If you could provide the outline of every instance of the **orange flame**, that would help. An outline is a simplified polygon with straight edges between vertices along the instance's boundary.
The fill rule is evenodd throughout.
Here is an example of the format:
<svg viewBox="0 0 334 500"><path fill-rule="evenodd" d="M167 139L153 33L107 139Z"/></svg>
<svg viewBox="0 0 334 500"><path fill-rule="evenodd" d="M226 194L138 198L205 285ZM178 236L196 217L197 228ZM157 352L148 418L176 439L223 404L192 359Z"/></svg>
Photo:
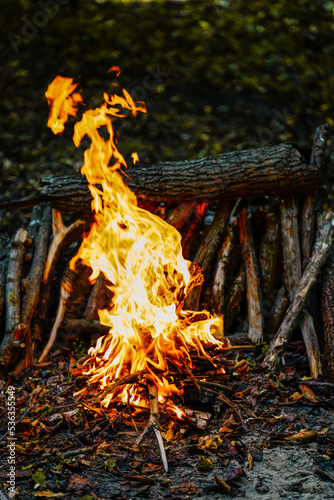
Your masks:
<svg viewBox="0 0 334 500"><path fill-rule="evenodd" d="M96 346L88 351L91 357L88 361L86 374L90 375L90 383L98 383L104 389L119 377L143 371L148 379L158 387L160 401L176 392L180 392L173 383L169 383L164 375L171 365L181 369L185 362L191 363L190 351L194 350L198 353L207 356L203 344L220 344L213 334L220 334L222 327L221 319L212 317L208 312L201 313L201 320L192 322L193 312L178 310L180 291L185 291L191 280L189 270L191 263L183 258L181 248L181 237L177 230L155 215L139 207L135 196L123 181L119 169L127 164L115 144L112 122L116 117L125 116L119 107L129 110L135 117L138 112L146 112L144 103L135 103L127 91L123 90L123 97L104 95L105 102L99 109L85 111L80 122L75 125L73 140L78 147L83 137L88 134L92 144L85 152L85 161L81 171L87 178L93 199L92 208L95 213L95 219L90 232L84 239L76 257L71 262L72 268L78 258L93 269L89 280L95 281L101 271L110 283L109 287L114 296L109 308L99 311L100 322L111 328L107 335L98 339ZM129 391L123 386L109 392L102 403L106 407L113 401L128 401L132 404L143 403L140 387L135 383ZM181 417L182 411L176 413Z"/></svg>
<svg viewBox="0 0 334 500"><path fill-rule="evenodd" d="M135 152L134 151L131 155L131 157L134 165L135 164L138 162L139 162L139 158L137 153Z"/></svg>
<svg viewBox="0 0 334 500"><path fill-rule="evenodd" d="M64 124L67 120L69 115L75 116L77 111L77 106L79 102L82 102L82 96L78 93L73 93L78 84L73 84L73 78L62 77L58 75L49 86L45 94L50 108L49 119L47 124L55 134L61 133L64 129Z"/></svg>

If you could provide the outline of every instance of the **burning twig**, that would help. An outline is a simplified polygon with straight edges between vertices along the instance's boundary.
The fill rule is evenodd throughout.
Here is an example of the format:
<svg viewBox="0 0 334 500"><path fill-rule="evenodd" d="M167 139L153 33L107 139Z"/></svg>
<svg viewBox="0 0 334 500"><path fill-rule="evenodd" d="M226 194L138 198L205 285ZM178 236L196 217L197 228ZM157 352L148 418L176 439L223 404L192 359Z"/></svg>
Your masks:
<svg viewBox="0 0 334 500"><path fill-rule="evenodd" d="M102 272L100 273L93 287L88 300L84 314L84 317L88 319L97 319L98 317L99 302L99 298L102 294L102 291L106 283L106 279Z"/></svg>
<svg viewBox="0 0 334 500"><path fill-rule="evenodd" d="M159 418L158 395L158 391L156 386L152 383L148 383L148 387L150 400L150 416L149 421L146 427L136 441L136 444L138 447L143 440L145 436L153 430L155 434L158 444L161 457L163 464L164 469L167 474L168 470L168 464L166 455L161 434L159 427Z"/></svg>
<svg viewBox="0 0 334 500"><path fill-rule="evenodd" d="M330 249L334 230L334 222L332 213L326 212L320 216L319 227L317 237L310 260L302 276L290 307L282 324L275 337L272 341L269 349L263 362L263 366L268 369L273 370L278 367L281 357L287 346L290 337L297 325L307 300L315 284Z"/></svg>
<svg viewBox="0 0 334 500"><path fill-rule="evenodd" d="M197 380L191 370L187 363L187 360L184 358L182 358L182 363L188 375L190 380L192 381L199 393L201 393L201 389L199 384Z"/></svg>
<svg viewBox="0 0 334 500"><path fill-rule="evenodd" d="M6 327L5 334L0 349L0 373L2 373L18 359L20 343L23 340L22 333L25 328L21 323L21 307L20 303L21 289L21 280L22 268L25 250L25 245L27 238L27 231L19 228L12 242L7 272L6 291Z"/></svg>
<svg viewBox="0 0 334 500"><path fill-rule="evenodd" d="M56 318L51 331L49 339L37 363L43 362L51 349L55 341L58 331L59 327L63 320L66 308L66 303L70 296L72 290L72 286L69 280L65 278L62 282L61 286L60 295L60 300L59 304Z"/></svg>
<svg viewBox="0 0 334 500"><path fill-rule="evenodd" d="M145 371L140 371L135 373L126 375L117 379L112 383L97 397L93 399L93 403L95 404L101 402L109 393L114 391L117 387L122 385L133 384L141 380L146 376L147 372Z"/></svg>
<svg viewBox="0 0 334 500"><path fill-rule="evenodd" d="M261 307L261 299L258 266L254 248L254 244L248 217L247 210L244 208L239 217L240 227L240 237L242 245L242 249L246 271L247 289L248 313L248 323L249 321L248 336L252 341L257 342L263 338L263 323Z"/></svg>

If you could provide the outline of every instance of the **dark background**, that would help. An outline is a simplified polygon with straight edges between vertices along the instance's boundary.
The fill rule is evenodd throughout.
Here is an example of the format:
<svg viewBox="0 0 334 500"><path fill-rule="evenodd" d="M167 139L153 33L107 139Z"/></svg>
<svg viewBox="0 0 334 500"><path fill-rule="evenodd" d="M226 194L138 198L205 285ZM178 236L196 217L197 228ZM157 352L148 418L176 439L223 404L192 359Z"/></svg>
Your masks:
<svg viewBox="0 0 334 500"><path fill-rule="evenodd" d="M115 125L120 137L119 149L128 159L133 150L138 152L141 161L149 163L173 159L189 159L234 150L265 146L282 142L291 142L303 147L310 147L315 128L322 123L334 124L333 15L334 1L278 0L274 2L259 0L251 2L238 0L228 1L120 2L85 0L18 1L2 0L0 10L3 33L1 45L0 112L0 201L34 195L40 175L59 175L71 173L82 165L82 152L75 149L71 139L75 119L71 118L62 137L55 137L47 127L48 107L44 94L49 83L58 75L72 77L77 81L87 107L97 107L103 103L103 92L112 93L125 87L134 97L146 102L148 113ZM1 219L0 232L12 232L18 222L24 223L30 212L16 214L0 210ZM123 73L117 79L107 71L113 65L119 65ZM82 106L77 116L87 108Z"/></svg>

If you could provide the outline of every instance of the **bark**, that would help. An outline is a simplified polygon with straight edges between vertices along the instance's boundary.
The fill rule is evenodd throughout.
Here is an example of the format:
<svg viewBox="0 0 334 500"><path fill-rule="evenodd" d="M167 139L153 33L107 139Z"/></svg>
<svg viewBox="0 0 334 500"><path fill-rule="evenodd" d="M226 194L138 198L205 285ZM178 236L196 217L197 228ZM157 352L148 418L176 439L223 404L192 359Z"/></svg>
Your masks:
<svg viewBox="0 0 334 500"><path fill-rule="evenodd" d="M244 265L242 264L231 285L229 289L229 294L223 309L224 317L224 331L227 332L232 333L230 330L235 319L240 313L242 305L244 301L246 293L246 275Z"/></svg>
<svg viewBox="0 0 334 500"><path fill-rule="evenodd" d="M289 306L289 299L287 298L287 294L285 285L282 285L279 290L275 293L273 298L273 302L270 302L270 309L268 312L268 317L267 321L265 325L265 333L268 335L275 335L284 319L286 312ZM265 302L265 306L267 305Z"/></svg>
<svg viewBox="0 0 334 500"><path fill-rule="evenodd" d="M275 214L271 212L265 214L265 230L260 244L259 261L261 278L262 292L263 299L267 301L275 287L280 269L280 263L279 265L281 251L280 236L279 222Z"/></svg>
<svg viewBox="0 0 334 500"><path fill-rule="evenodd" d="M229 228L228 233L218 254L216 265L213 277L212 292L212 300L214 313L219 316L223 314L223 309L226 297L226 284L230 266L229 265L232 254L235 250L236 237L237 235L236 230L237 228L235 223Z"/></svg>
<svg viewBox="0 0 334 500"><path fill-rule="evenodd" d="M325 213L321 215L317 237L310 260L302 276L292 302L281 326L270 345L270 347L263 362L263 366L268 369L273 370L277 369L280 363L281 357L285 350L289 340L294 330L298 324L306 303L311 292L316 283L322 267L325 262L332 243L334 228L334 221L332 213Z"/></svg>
<svg viewBox="0 0 334 500"><path fill-rule="evenodd" d="M151 201L162 202L178 202L205 198L211 200L251 198L267 195L275 196L314 191L321 184L321 175L318 168L314 166L303 165L300 153L288 143L275 146L227 153L214 157L203 158L185 162L180 161L159 163L147 166L138 164L127 169L124 180L140 199L145 198ZM38 196L29 200L1 203L0 209L21 208L34 205L38 201L48 200L52 206L64 211L82 211L91 212L91 197L86 179L79 176L65 177L46 177L42 179Z"/></svg>
<svg viewBox="0 0 334 500"><path fill-rule="evenodd" d="M196 209L198 203L194 200L195 201L186 201L179 204L170 211L167 220L167 222L178 230L180 230L184 225Z"/></svg>
<svg viewBox="0 0 334 500"><path fill-rule="evenodd" d="M6 319L5 334L0 347L0 376L9 367L15 363L19 355L20 349L20 345L24 338L22 334L25 328L21 323L21 282L22 268L25 251L25 245L27 238L27 233L24 229L19 229L16 234L12 242L9 258L6 282Z"/></svg>
<svg viewBox="0 0 334 500"><path fill-rule="evenodd" d="M197 205L195 212L191 216L188 222L183 226L181 234L182 234L182 239L181 244L184 258L190 261L196 253L197 248L196 242L197 242L202 229L203 229L205 216L209 205L206 201Z"/></svg>
<svg viewBox="0 0 334 500"><path fill-rule="evenodd" d="M239 217L240 238L242 245L242 250L246 271L247 293L248 315L248 322L249 326L248 331L248 336L252 341L257 342L263 338L263 322L261 306L261 294L259 277L260 275L254 244L253 237L248 217L247 210L244 208Z"/></svg>
<svg viewBox="0 0 334 500"><path fill-rule="evenodd" d="M223 202L217 207L213 222L209 230L199 248L195 257L194 262L202 266L204 276L208 275L209 268L222 240L228 221L231 208L231 202ZM193 289L187 298L185 305L185 308L189 310L196 311L199 309L199 304L202 288L202 284L201 284Z"/></svg>
<svg viewBox="0 0 334 500"><path fill-rule="evenodd" d="M315 193L309 193L304 196L302 211L301 236L301 244L303 264L303 269L305 268L310 257L314 240L315 212L315 207L316 197ZM318 127L314 135L310 163L311 166L316 166L321 172L324 153L326 146L329 129L328 123Z"/></svg>
<svg viewBox="0 0 334 500"><path fill-rule="evenodd" d="M282 201L281 206L281 227L283 244L284 264L287 280L287 289L291 303L294 297L302 275L299 238L298 233L298 217L297 202L295 197L289 197ZM300 320L300 325L307 353L312 376L316 378L321 374L320 353L319 345L314 325L313 319L308 310L305 310Z"/></svg>
<svg viewBox="0 0 334 500"><path fill-rule="evenodd" d="M334 254L332 249L320 283L320 305L321 313L324 329L324 346L323 365L326 376L330 381L334 383Z"/></svg>

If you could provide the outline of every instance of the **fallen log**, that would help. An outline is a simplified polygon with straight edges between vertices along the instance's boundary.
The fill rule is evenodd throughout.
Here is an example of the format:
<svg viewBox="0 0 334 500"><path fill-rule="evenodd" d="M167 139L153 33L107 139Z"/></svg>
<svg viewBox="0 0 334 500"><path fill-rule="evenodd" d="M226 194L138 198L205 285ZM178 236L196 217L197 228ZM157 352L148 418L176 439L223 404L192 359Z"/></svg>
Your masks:
<svg viewBox="0 0 334 500"><path fill-rule="evenodd" d="M135 192L139 199L147 199L153 202L176 202L206 199L212 200L250 198L268 195L277 196L314 191L321 183L321 175L317 166L303 165L301 154L292 145L282 144L258 149L225 153L215 157L208 157L186 162L182 161L166 162L150 165L132 165L125 171L125 181L131 190ZM78 175L63 177L43 177L41 181L38 195L30 199L0 203L0 209L8 209L23 208L47 200L58 210L91 212L91 197L86 179Z"/></svg>

